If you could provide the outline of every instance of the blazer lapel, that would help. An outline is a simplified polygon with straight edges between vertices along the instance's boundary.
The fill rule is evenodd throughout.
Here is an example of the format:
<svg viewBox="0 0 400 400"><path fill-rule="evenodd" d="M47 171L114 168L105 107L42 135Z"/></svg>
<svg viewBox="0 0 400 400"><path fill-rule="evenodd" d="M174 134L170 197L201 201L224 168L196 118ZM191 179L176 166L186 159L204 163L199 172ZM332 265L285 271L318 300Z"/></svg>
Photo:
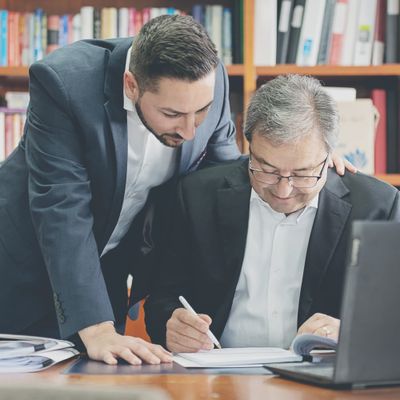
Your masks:
<svg viewBox="0 0 400 400"><path fill-rule="evenodd" d="M126 179L127 165L127 128L126 111L111 101L108 101L105 105L105 107L108 118L114 145L116 170L114 194L105 234L103 246L107 243L118 220L118 219L122 205Z"/></svg>
<svg viewBox="0 0 400 400"><path fill-rule="evenodd" d="M222 269L223 278L226 282L227 288L226 294L223 302L218 309L213 322L213 328L218 336L221 335L228 316L239 277L243 260L246 242L249 212L249 207L251 188L247 174L247 160L239 169L226 178L228 183L227 187L219 190L217 194L218 225L220 230L220 235L223 239L222 247L225 263Z"/></svg>
<svg viewBox="0 0 400 400"><path fill-rule="evenodd" d="M349 216L352 205L343 198L349 191L338 176L334 172L330 172L325 187L320 193L319 204L310 238L306 259L300 298L298 316L298 325L300 325L310 316L309 313L316 294L340 239Z"/></svg>
<svg viewBox="0 0 400 400"><path fill-rule="evenodd" d="M104 105L114 146L116 170L114 192L110 212L108 216L103 242L100 247L101 251L108 241L118 220L122 205L126 179L127 165L127 122L126 111L123 107L123 76L127 52L132 43L132 39L126 39L119 45L114 48L111 54L109 64L106 72L104 92L108 99Z"/></svg>

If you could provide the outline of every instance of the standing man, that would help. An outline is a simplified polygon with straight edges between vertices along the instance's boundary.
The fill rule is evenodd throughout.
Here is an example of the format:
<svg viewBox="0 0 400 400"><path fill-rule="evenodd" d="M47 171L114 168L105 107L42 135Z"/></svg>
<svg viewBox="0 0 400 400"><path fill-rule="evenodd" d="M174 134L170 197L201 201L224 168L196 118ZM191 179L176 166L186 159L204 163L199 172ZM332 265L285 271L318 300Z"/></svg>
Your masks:
<svg viewBox="0 0 400 400"><path fill-rule="evenodd" d="M104 41L82 41L56 51L30 68L30 102L23 139L17 149L0 168L0 332L68 337L78 333L90 357L113 365L119 356L134 365L142 361L157 363L170 360L170 355L159 346L118 334L115 328L125 320L127 307L126 282L128 274L134 275L133 291L136 300L146 296L151 269L146 270L140 259L148 250L149 217L144 209L150 190L178 174L185 174L196 169L202 161L220 162L240 157L235 140L235 129L230 117L227 74L217 57L216 49L202 26L188 16L162 16L147 22L136 39L119 39Z"/></svg>
<svg viewBox="0 0 400 400"><path fill-rule="evenodd" d="M175 222L169 233L170 241L160 262L160 273L156 280L156 285L146 303L146 325L153 342L165 345L170 351L189 352L212 348L213 344L206 334L209 327L225 347L269 346L288 347L297 333L313 333L337 339L340 325L340 302L346 263L346 249L352 220L400 220L399 192L393 187L367 175L346 173L342 178L327 168L337 141L339 115L335 104L316 79L293 75L279 77L262 86L255 94L248 109L245 130L250 146L250 159L197 172L183 178L178 187L177 208L171 219ZM201 316L194 316L182 307L178 299L182 294Z"/></svg>

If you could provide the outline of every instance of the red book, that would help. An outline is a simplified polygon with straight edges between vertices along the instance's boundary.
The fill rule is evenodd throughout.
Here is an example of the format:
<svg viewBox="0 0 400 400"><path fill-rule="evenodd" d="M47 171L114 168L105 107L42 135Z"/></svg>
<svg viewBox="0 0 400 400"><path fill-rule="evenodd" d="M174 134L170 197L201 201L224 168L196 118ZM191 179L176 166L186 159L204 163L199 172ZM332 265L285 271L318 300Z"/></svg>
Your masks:
<svg viewBox="0 0 400 400"><path fill-rule="evenodd" d="M129 17L128 32L128 36L131 37L136 35L136 25L135 27L136 21L136 10L134 7L130 7L128 13Z"/></svg>
<svg viewBox="0 0 400 400"><path fill-rule="evenodd" d="M346 26L347 17L348 9L348 0L337 0L335 7L331 38L331 44L329 56L329 64L333 65L337 65L340 63L343 44L344 33Z"/></svg>
<svg viewBox="0 0 400 400"><path fill-rule="evenodd" d="M386 100L386 91L383 89L373 89L371 92L371 98L380 115L378 124L376 129L375 144L375 174L385 174L387 171L387 123Z"/></svg>
<svg viewBox="0 0 400 400"><path fill-rule="evenodd" d="M14 144L13 123L13 115L11 114L6 114L5 117L5 156L7 157L11 154L14 149L15 145Z"/></svg>
<svg viewBox="0 0 400 400"><path fill-rule="evenodd" d="M377 0L377 5L375 25L374 39L373 46L372 61L372 65L379 65L383 64L384 60L385 35L386 25L386 0Z"/></svg>

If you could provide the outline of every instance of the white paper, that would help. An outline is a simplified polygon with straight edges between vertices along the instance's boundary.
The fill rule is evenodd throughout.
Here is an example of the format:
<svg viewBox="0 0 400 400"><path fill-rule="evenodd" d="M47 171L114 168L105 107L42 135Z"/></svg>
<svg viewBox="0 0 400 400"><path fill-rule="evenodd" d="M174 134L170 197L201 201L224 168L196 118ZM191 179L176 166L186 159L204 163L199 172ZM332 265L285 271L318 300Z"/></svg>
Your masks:
<svg viewBox="0 0 400 400"><path fill-rule="evenodd" d="M270 363L289 362L302 361L302 357L297 355L290 351L279 348L269 347L254 347L252 348L232 348L216 349L208 351L200 351L196 353L177 353L174 358L174 361L183 366L189 368L195 368L230 367L234 368L243 367L259 367L264 364Z"/></svg>

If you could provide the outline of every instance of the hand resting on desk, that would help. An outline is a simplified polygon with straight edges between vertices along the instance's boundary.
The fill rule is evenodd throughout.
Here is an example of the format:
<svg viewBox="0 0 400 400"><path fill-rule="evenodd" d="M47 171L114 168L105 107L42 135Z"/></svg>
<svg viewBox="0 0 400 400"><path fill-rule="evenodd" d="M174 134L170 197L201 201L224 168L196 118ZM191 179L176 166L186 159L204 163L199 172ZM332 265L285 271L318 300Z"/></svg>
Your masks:
<svg viewBox="0 0 400 400"><path fill-rule="evenodd" d="M141 364L142 360L150 364L159 364L165 362L172 362L171 354L165 350L161 346L149 343L139 338L128 336L119 335L112 324L106 322L91 326L80 331L79 334L86 348L88 356L93 360L102 361L108 364L117 364L117 358L123 359L129 363L135 365Z"/></svg>
<svg viewBox="0 0 400 400"><path fill-rule="evenodd" d="M332 317L328 315L320 313L316 313L301 325L298 331L298 334L311 334L328 337L335 340L338 340L340 324L340 320Z"/></svg>
<svg viewBox="0 0 400 400"><path fill-rule="evenodd" d="M211 350L214 346L207 334L210 325L212 321L208 315L202 314L194 315L184 308L178 308L173 313L167 324L166 341L167 349L173 352L196 352L201 349L206 350Z"/></svg>

